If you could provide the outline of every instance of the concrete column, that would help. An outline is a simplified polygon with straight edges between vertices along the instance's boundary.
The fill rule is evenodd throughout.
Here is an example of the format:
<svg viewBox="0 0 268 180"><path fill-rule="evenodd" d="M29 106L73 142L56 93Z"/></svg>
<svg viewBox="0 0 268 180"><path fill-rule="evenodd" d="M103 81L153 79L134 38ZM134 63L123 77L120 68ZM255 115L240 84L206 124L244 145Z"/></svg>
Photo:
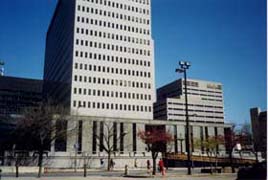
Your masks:
<svg viewBox="0 0 268 180"><path fill-rule="evenodd" d="M74 152L75 150L74 151L74 146L77 142L78 138L78 129L77 125L78 125L77 121L71 120L70 119L67 123L68 132L67 137L67 152Z"/></svg>
<svg viewBox="0 0 268 180"><path fill-rule="evenodd" d="M167 125L166 128L166 132L170 133L174 137L175 134L176 136L176 126L171 125ZM168 144L167 145L167 152L175 152L175 142L173 141Z"/></svg>
<svg viewBox="0 0 268 180"><path fill-rule="evenodd" d="M183 139L182 144L182 150L181 147L181 141L178 141L178 148L179 154L181 151L184 152L186 151L185 147L186 149L185 144L185 126L183 125L178 125L177 128L177 138L180 138L180 134Z"/></svg>
<svg viewBox="0 0 268 180"><path fill-rule="evenodd" d="M132 124L130 123L125 123L124 126L124 131L127 133L125 137L124 138L124 144L125 148L124 146L125 153L132 152L133 150L133 137Z"/></svg>
<svg viewBox="0 0 268 180"><path fill-rule="evenodd" d="M215 132L214 127L208 127L208 135L211 136L215 136Z"/></svg>
<svg viewBox="0 0 268 180"><path fill-rule="evenodd" d="M137 151L140 152L148 152L145 150L146 146L144 142L142 142L142 141L138 136L137 138ZM136 125L137 127L137 133L140 131L145 131L145 125L143 124L138 124Z"/></svg>
<svg viewBox="0 0 268 180"><path fill-rule="evenodd" d="M93 121L83 121L82 136L82 150L83 152L92 153L92 145L93 131L92 127L93 129Z"/></svg>
<svg viewBox="0 0 268 180"><path fill-rule="evenodd" d="M54 154L55 152L55 139L51 142L50 149L50 153ZM52 122L52 126L57 126L56 125L56 121L53 120ZM55 137L56 133L56 131L53 131L52 133L52 137ZM57 130L56 127L54 127L55 129L56 130Z"/></svg>
<svg viewBox="0 0 268 180"><path fill-rule="evenodd" d="M193 126L193 143L195 143L195 140L198 139L200 140L201 136L200 138L200 126ZM201 148L199 147L195 147L197 146L193 145L194 147L194 151L197 152L201 150Z"/></svg>
<svg viewBox="0 0 268 180"><path fill-rule="evenodd" d="M218 129L218 135L222 136L223 138L224 136L224 129L225 128L221 127L216 128ZM226 151L225 150L225 145L223 144L222 143L219 147L219 151L222 152Z"/></svg>

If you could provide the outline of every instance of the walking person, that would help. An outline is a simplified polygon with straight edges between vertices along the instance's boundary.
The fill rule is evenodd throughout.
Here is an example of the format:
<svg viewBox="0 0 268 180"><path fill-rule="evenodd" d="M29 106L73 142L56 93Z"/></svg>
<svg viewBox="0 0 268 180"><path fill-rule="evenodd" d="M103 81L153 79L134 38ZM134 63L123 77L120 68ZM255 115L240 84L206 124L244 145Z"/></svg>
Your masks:
<svg viewBox="0 0 268 180"><path fill-rule="evenodd" d="M100 159L100 167L102 168L106 167L104 165L104 160L102 159Z"/></svg>
<svg viewBox="0 0 268 180"><path fill-rule="evenodd" d="M158 164L161 174L163 175L161 176L165 176L165 170L164 163L161 157Z"/></svg>
<svg viewBox="0 0 268 180"><path fill-rule="evenodd" d="M138 168L138 163L136 158L135 157L134 163L134 167L137 168Z"/></svg>

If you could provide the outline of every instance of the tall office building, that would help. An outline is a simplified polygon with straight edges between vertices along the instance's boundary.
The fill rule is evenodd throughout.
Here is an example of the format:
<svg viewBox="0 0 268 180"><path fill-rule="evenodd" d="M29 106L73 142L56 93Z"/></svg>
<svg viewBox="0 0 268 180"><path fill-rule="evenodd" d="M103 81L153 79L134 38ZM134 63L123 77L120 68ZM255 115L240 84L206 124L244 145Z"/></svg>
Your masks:
<svg viewBox="0 0 268 180"><path fill-rule="evenodd" d="M198 80L188 79L187 82L188 106L189 114L189 118L191 122L204 123L224 123L224 110L223 95L222 84L220 83ZM186 118L185 115L185 103L184 80L180 79L166 85L162 87L157 90L157 102L154 106L154 119L163 119L173 121L179 121L184 122Z"/></svg>
<svg viewBox="0 0 268 180"><path fill-rule="evenodd" d="M151 5L150 0L59 0L53 17L47 33L44 78L45 83L44 90L47 97L65 105L69 108L72 115L77 115L127 118L153 119L152 105L155 100L154 84L154 43L151 34Z"/></svg>

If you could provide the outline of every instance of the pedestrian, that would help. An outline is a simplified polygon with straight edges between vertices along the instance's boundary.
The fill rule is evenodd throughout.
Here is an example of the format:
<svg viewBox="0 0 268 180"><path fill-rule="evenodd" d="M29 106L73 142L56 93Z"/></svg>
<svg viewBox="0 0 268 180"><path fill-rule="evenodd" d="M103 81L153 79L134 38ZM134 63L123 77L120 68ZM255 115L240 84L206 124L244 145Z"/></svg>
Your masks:
<svg viewBox="0 0 268 180"><path fill-rule="evenodd" d="M104 160L102 159L100 159L100 167L103 168L104 168Z"/></svg>
<svg viewBox="0 0 268 180"><path fill-rule="evenodd" d="M151 174L151 165L150 160L147 160L147 173L150 174Z"/></svg>
<svg viewBox="0 0 268 180"><path fill-rule="evenodd" d="M135 157L134 163L134 167L137 168L138 167L137 163L137 159Z"/></svg>
<svg viewBox="0 0 268 180"><path fill-rule="evenodd" d="M164 163L161 157L158 164L158 165L161 173L163 177L165 174L165 170Z"/></svg>

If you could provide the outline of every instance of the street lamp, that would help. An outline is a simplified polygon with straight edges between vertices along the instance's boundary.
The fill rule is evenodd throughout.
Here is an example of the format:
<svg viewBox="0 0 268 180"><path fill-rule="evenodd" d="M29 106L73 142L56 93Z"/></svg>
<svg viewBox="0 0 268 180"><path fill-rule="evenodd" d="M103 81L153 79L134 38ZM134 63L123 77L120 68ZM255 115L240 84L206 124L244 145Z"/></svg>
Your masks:
<svg viewBox="0 0 268 180"><path fill-rule="evenodd" d="M191 152L190 148L189 133L189 121L188 108L188 104L187 87L187 69L191 66L189 62L181 61L179 63L180 68L176 69L176 72L179 73L183 73L184 75L184 82L183 80L185 95L185 107L186 125L186 145L187 157L187 161L188 175L191 175Z"/></svg>

